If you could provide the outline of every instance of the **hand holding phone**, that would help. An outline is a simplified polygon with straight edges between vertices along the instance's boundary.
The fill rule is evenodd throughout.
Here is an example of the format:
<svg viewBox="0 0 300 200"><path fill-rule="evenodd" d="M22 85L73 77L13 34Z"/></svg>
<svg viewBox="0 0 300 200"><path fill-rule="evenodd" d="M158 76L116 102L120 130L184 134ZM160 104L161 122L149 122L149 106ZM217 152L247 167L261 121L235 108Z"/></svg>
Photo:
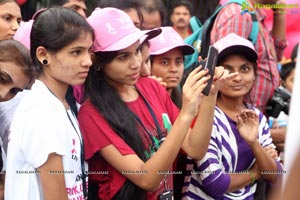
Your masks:
<svg viewBox="0 0 300 200"><path fill-rule="evenodd" d="M206 60L207 61L201 60L200 63L203 66L205 66L204 69L208 69L208 75L210 75L210 79L207 81L208 83L207 85L202 92L204 95L208 96L210 91L213 79L218 56L218 51L215 47L211 46L209 48L208 56Z"/></svg>

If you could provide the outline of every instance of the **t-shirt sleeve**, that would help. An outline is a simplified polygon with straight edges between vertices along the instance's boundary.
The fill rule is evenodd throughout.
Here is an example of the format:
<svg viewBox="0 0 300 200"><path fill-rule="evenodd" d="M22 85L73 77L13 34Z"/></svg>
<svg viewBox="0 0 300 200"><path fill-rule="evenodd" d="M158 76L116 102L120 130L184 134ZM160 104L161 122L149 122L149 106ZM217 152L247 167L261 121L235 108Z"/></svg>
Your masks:
<svg viewBox="0 0 300 200"><path fill-rule="evenodd" d="M272 139L269 127L267 120L267 119L262 112L260 112L257 108L256 110L257 115L258 113L259 119L259 141L262 147L265 147L270 146L275 149L276 147L273 142ZM280 162L281 161L275 160L277 168L278 174L277 172L277 177L282 175L281 172L283 171L283 167Z"/></svg>
<svg viewBox="0 0 300 200"><path fill-rule="evenodd" d="M230 178L229 174L223 172L222 168L223 170L222 164L220 161L221 159L219 153L220 150L219 147L221 144L219 143L217 127L215 125L213 128L212 134L209 145L208 150L203 159L199 161L197 161L197 170L202 173L199 174L199 179L200 179L199 183L204 191L211 196L216 198L220 198L225 194L227 189L228 189L230 182Z"/></svg>
<svg viewBox="0 0 300 200"><path fill-rule="evenodd" d="M55 115L55 110L43 110L43 114L39 111L34 111L31 116L27 123L24 123L24 129L22 130L22 134L21 147L24 153L24 158L27 162L32 164L36 168L40 167L47 161L49 154L54 153L63 156L67 154L66 135L65 130L65 125L63 121Z"/></svg>
<svg viewBox="0 0 300 200"><path fill-rule="evenodd" d="M124 140L115 133L107 122L102 115L97 112L92 106L92 105L88 103L83 105L80 110L78 115L78 119L80 127L83 137L84 141L85 153L85 159L87 160L91 158L95 153L100 151L103 148L107 146L112 144L118 149L120 153L124 155L131 154L135 154L135 152L128 146Z"/></svg>
<svg viewBox="0 0 300 200"><path fill-rule="evenodd" d="M267 119L263 114L263 113L256 109L256 113L258 114L259 118L259 141L263 148L264 147L271 145L274 149L275 147L275 145L273 143L269 127L267 120Z"/></svg>

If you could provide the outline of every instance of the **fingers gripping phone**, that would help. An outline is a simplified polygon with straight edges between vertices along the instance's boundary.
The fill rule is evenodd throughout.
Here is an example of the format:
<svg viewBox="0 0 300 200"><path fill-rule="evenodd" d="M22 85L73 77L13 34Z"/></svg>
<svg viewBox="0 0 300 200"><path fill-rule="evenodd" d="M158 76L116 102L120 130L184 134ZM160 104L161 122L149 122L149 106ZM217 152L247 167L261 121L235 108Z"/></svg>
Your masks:
<svg viewBox="0 0 300 200"><path fill-rule="evenodd" d="M210 79L206 82L208 83L207 85L202 92L204 95L208 96L210 91L213 79L218 56L218 51L215 47L211 46L209 48L208 55L206 60L202 60L199 62L203 67L204 65L204 69L208 69L208 75L210 75Z"/></svg>

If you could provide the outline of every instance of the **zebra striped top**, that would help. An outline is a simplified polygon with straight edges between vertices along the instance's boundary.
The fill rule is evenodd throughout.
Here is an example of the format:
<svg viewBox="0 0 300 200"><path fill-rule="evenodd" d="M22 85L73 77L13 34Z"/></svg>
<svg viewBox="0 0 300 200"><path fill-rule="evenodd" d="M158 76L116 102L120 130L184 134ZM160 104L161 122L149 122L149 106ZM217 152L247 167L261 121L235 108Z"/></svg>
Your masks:
<svg viewBox="0 0 300 200"><path fill-rule="evenodd" d="M236 123L217 107L216 106L211 138L207 152L203 159L197 162L189 158L188 157L187 168L183 190L183 199L203 199L207 200L212 199L253 199L253 196L256 189L256 183L244 187L234 192L226 193L230 183L230 178L229 173L248 173L244 170L249 170L255 161L255 158L249 146L239 134ZM262 147L272 145L275 149L275 146L272 142L266 117L257 109L248 107L254 109L259 117L259 133L258 140ZM277 164L277 168L281 168L279 162Z"/></svg>

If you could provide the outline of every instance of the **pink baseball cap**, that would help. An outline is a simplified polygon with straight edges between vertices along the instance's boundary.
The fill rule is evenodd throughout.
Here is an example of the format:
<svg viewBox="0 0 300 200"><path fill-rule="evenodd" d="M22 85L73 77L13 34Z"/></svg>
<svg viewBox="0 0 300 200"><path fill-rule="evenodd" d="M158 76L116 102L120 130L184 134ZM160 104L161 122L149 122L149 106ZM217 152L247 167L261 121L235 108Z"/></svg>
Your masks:
<svg viewBox="0 0 300 200"><path fill-rule="evenodd" d="M234 33L230 33L221 39L216 42L213 46L217 48L219 52L218 57L218 61L222 60L227 56L231 54L241 54L251 61L256 61L258 57L257 53L252 43L248 40Z"/></svg>
<svg viewBox="0 0 300 200"><path fill-rule="evenodd" d="M34 20L43 12L49 9L47 8L42 8L38 10L33 14L32 19Z"/></svg>
<svg viewBox="0 0 300 200"><path fill-rule="evenodd" d="M166 27L161 27L162 33L158 36L150 40L149 41L150 45L149 52L150 50L150 55L159 55L167 52L175 48L180 48L182 51L184 55L186 55L194 53L194 49L192 46L185 44L183 39L180 36L172 27L168 26Z"/></svg>
<svg viewBox="0 0 300 200"><path fill-rule="evenodd" d="M32 27L34 20L30 20L27 22L21 22L20 26L16 32L14 36L14 39L20 42L26 47L29 49L30 49L30 35Z"/></svg>
<svg viewBox="0 0 300 200"><path fill-rule="evenodd" d="M146 31L141 31L140 29L136 28L130 17L123 11L115 8L107 7L102 9L96 8L92 13L87 19L88 23L94 28L95 34L95 38L93 46L91 50L94 52L103 51L116 51L124 49L135 43L137 41L143 42L144 40L152 38L160 34L161 30L157 29ZM143 37L145 35L148 37Z"/></svg>

